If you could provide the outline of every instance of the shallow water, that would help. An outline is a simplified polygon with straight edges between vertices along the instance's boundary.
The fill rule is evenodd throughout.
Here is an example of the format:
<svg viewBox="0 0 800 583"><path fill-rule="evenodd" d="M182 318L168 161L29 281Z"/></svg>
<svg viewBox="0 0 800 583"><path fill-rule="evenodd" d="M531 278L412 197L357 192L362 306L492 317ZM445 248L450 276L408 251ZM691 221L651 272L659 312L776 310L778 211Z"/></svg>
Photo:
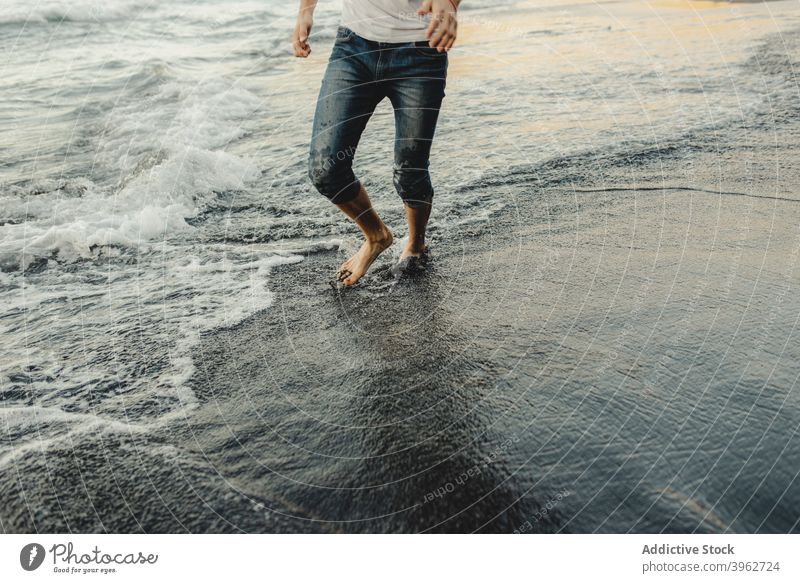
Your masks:
<svg viewBox="0 0 800 583"><path fill-rule="evenodd" d="M0 454L3 530L245 531L598 530L792 531L797 529L797 335L798 111L797 3L614 2L505 4L489 12L464 7L460 47L451 54L450 77L432 164L437 193L432 235L434 262L422 276L398 282L387 276L390 254L360 289L338 296L326 282L339 257L357 244L354 232L307 183L305 156L316 92L336 26L338 3L321 3L308 62L287 56L294 7L275 2L68 2L16 3L0 17L3 69L0 177L0 319L5 349L0 369L3 426ZM402 237L402 210L391 186L391 108L384 102L368 127L356 165L379 210Z"/></svg>

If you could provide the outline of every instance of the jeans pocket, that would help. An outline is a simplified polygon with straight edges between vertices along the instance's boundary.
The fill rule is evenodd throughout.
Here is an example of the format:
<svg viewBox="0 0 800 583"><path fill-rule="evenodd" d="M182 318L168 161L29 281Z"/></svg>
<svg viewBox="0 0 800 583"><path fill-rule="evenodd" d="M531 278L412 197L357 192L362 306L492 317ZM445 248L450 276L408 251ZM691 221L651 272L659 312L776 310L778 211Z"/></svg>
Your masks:
<svg viewBox="0 0 800 583"><path fill-rule="evenodd" d="M341 25L337 27L336 38L336 42L347 42L353 38L354 32L348 28Z"/></svg>
<svg viewBox="0 0 800 583"><path fill-rule="evenodd" d="M444 51L440 52L435 48L431 48L428 43L428 41L416 41L414 51L417 54L422 55L427 57L438 58L446 57L448 52Z"/></svg>

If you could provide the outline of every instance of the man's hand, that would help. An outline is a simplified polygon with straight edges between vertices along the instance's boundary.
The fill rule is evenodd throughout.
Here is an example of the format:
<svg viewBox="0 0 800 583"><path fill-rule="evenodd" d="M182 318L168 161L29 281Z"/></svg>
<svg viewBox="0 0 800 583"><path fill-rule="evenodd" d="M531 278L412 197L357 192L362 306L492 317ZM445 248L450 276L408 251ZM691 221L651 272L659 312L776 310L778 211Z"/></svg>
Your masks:
<svg viewBox="0 0 800 583"><path fill-rule="evenodd" d="M436 49L440 52L449 50L453 45L457 36L456 2L451 2L451 0L425 0L417 15L421 16L425 14L432 13L431 21L426 31L426 36L429 40L429 46Z"/></svg>
<svg viewBox="0 0 800 583"><path fill-rule="evenodd" d="M306 58L312 52L308 40L313 23L312 15L309 11L305 11L299 14L297 20L292 39L294 55L298 57Z"/></svg>

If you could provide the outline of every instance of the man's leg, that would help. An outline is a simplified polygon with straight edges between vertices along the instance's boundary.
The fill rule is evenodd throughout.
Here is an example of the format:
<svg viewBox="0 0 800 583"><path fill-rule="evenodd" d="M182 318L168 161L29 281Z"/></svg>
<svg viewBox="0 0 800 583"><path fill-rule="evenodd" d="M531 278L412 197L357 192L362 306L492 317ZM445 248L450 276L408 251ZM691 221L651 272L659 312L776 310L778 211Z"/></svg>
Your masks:
<svg viewBox="0 0 800 583"><path fill-rule="evenodd" d="M358 252L343 263L337 275L337 279L347 285L353 285L365 274L378 255L392 245L393 235L374 209L365 189L361 186L358 195L350 201L336 205L355 222L364 234L365 240Z"/></svg>
<svg viewBox="0 0 800 583"><path fill-rule="evenodd" d="M433 189L428 169L430 152L443 96L447 66L446 56L420 55L416 48L405 49L401 61L405 66L405 76L394 79L388 93L394 108L396 129L394 159L394 184L405 205L409 231L409 239L401 255L401 261L411 257L420 257L426 249L426 229L432 208Z"/></svg>
<svg viewBox="0 0 800 583"><path fill-rule="evenodd" d="M347 285L353 285L363 276L376 257L392 243L392 234L374 210L366 192L352 171L352 164L360 137L378 102L383 98L382 89L368 76L372 53L359 37L353 36L345 38L337 38L323 81L315 113L309 159L309 176L317 189L357 224L366 239L360 250L342 265L337 278Z"/></svg>
<svg viewBox="0 0 800 583"><path fill-rule="evenodd" d="M407 221L409 229L409 236L408 241L401 255L401 261L407 257L420 257L426 249L426 229L431 212L432 206L430 203L419 206L412 207L407 204L405 205Z"/></svg>

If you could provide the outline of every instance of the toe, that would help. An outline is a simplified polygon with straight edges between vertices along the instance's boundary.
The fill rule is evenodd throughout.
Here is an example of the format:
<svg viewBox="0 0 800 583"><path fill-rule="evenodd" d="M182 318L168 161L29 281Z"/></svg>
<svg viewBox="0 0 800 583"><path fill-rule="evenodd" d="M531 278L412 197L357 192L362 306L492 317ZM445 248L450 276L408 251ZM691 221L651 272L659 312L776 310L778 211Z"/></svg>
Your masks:
<svg viewBox="0 0 800 583"><path fill-rule="evenodd" d="M348 272L348 275L343 281L346 285L351 286L358 282L363 274Z"/></svg>

